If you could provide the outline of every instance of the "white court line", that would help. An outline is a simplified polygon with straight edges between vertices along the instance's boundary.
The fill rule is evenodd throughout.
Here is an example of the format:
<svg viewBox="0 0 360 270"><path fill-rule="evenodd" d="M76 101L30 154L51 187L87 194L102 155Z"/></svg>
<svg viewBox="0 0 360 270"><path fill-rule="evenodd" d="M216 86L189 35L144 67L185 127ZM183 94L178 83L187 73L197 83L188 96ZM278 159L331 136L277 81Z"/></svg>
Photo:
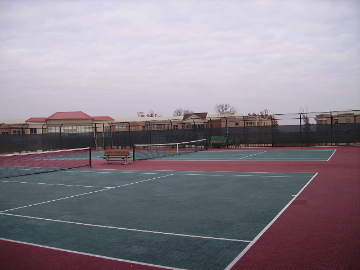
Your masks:
<svg viewBox="0 0 360 270"><path fill-rule="evenodd" d="M51 186L58 186L73 187L77 187L94 188L105 188L103 187L96 186L78 185L63 184L59 183L52 183L36 182L32 182L18 181L2 180L4 181L0 181L0 182L5 183L13 183L30 184L46 185Z"/></svg>
<svg viewBox="0 0 360 270"><path fill-rule="evenodd" d="M14 208L9 209L1 211L3 212L7 212L15 210L20 209L26 208L39 205L47 204L49 203L58 201L67 199L72 198L78 197L95 193L100 192L106 191L110 189L111 188L106 188L102 189L90 192L83 193L75 195L64 197L52 200L50 200L42 202L31 204Z"/></svg>
<svg viewBox="0 0 360 270"><path fill-rule="evenodd" d="M335 153L337 149L333 149L333 152L330 156L326 161L330 161L330 160L333 156Z"/></svg>
<svg viewBox="0 0 360 270"><path fill-rule="evenodd" d="M244 159L248 157L252 157L257 155L266 153L268 151L261 151L263 152L259 152L247 155L243 157L239 158L239 160L240 160Z"/></svg>
<svg viewBox="0 0 360 270"><path fill-rule="evenodd" d="M283 161L285 162L290 161L288 162L297 161L306 161L311 162L324 161L328 161L324 159L315 159L309 160L309 158L305 157L304 158L298 157L294 158L286 157L287 158L280 157L278 158L274 157L272 158L265 159L251 160L242 160L245 161L259 161L263 162L268 161L268 162L273 161Z"/></svg>
<svg viewBox="0 0 360 270"><path fill-rule="evenodd" d="M243 162L252 162L259 161L263 162L280 161L288 162L299 161L315 162L322 161L329 161L325 159L318 159L310 160L307 158L292 158L294 159L288 158L276 158L258 159L254 159L244 160L245 157L241 157L243 158L235 159L186 159L162 159L154 160L156 159L146 160L149 162L157 162L166 160L168 162L182 161L201 162L205 162L203 161L210 162L220 162L237 161L241 160Z"/></svg>
<svg viewBox="0 0 360 270"><path fill-rule="evenodd" d="M12 240L4 238L0 238L0 240L20 244L38 247L58 251L69 253L82 255L92 257L109 260L122 262L133 263L138 265L151 266L167 269L172 270L172 269L177 270L184 270L186 269L175 268L167 266L158 265L140 262L128 260L105 256L82 252L69 250L65 249L57 248L49 246L36 244L32 243L14 240Z"/></svg>
<svg viewBox="0 0 360 270"><path fill-rule="evenodd" d="M333 151L333 149L289 149L285 151L313 151L318 152L325 151L323 152L329 151ZM234 153L238 152L255 151L259 151L259 149L257 150L250 150L244 149L246 150L230 150L218 151L214 151L210 150L205 152L205 153L214 152L225 152L227 153L236 152ZM272 148L263 151L270 151L268 152L275 151L273 152L279 151L283 151L285 150L281 149L270 149ZM328 146L316 146L319 147L330 147ZM335 147L337 146L333 146L331 147Z"/></svg>
<svg viewBox="0 0 360 270"><path fill-rule="evenodd" d="M235 161L239 161L239 159L167 159L163 158L165 159L157 159L159 160L154 159L146 160L149 162L157 162L166 160L168 162L184 161L199 162L205 162L203 161L210 162L222 162ZM252 162L256 161L260 161L258 160L240 160L243 161L250 161ZM263 161L262 159L261 161ZM265 159L264 161L266 161Z"/></svg>
<svg viewBox="0 0 360 270"><path fill-rule="evenodd" d="M243 174L245 175L234 175L232 176L241 177L252 177L257 175L249 175Z"/></svg>
<svg viewBox="0 0 360 270"><path fill-rule="evenodd" d="M86 170L65 170L67 169L63 170L64 172L69 173L94 173L94 171Z"/></svg>
<svg viewBox="0 0 360 270"><path fill-rule="evenodd" d="M147 172L145 173L141 173L147 175L153 175L158 173L151 172Z"/></svg>
<svg viewBox="0 0 360 270"><path fill-rule="evenodd" d="M247 246L224 270L229 270L245 255L248 251L262 236L273 224L282 214L292 203L316 177L319 173L317 171L311 178L303 187L290 201L270 222Z"/></svg>
<svg viewBox="0 0 360 270"><path fill-rule="evenodd" d="M96 193L110 190L112 189L124 187L132 185L149 181L153 181L158 179L163 178L174 175L175 174L167 174L169 175L155 177L134 182L121 185L113 187L108 187L93 191L79 194L65 197L57 198L59 199L50 200L42 202L31 204L10 209L0 211L3 212L7 212L15 210L20 209L26 208L39 205L47 204L49 203L67 199L79 197Z"/></svg>
<svg viewBox="0 0 360 270"><path fill-rule="evenodd" d="M148 179L141 180L134 182L121 185L113 187L109 187L112 188L119 188L128 186L136 184L145 182L152 181L162 178L169 177L169 176L173 176L175 174L169 174L167 175L155 177Z"/></svg>
<svg viewBox="0 0 360 270"><path fill-rule="evenodd" d="M263 176L261 177L268 178L287 178L290 176L284 176L276 175L274 176Z"/></svg>
<svg viewBox="0 0 360 270"><path fill-rule="evenodd" d="M21 215L16 214L4 213L4 211L0 211L0 215L10 216L23 218L35 220L47 221L61 223L77 225L107 229L111 229L125 231L131 231L135 232L148 233L165 235L185 237L192 238L196 238L212 240L216 240L236 242L245 242L249 243L252 241L248 240L235 239L229 238L225 238L206 236L186 234L173 233L169 232L165 232L149 230L138 229L122 227L110 226L94 224L84 223L80 222L66 221L62 220L45 218L29 216Z"/></svg>
<svg viewBox="0 0 360 270"><path fill-rule="evenodd" d="M182 175L193 176L204 176L204 174L190 173L186 173Z"/></svg>
<svg viewBox="0 0 360 270"><path fill-rule="evenodd" d="M259 151L257 150L251 150L246 149L242 150L209 150L203 153L224 153L222 152L230 153L235 152L233 153L240 152L248 152Z"/></svg>

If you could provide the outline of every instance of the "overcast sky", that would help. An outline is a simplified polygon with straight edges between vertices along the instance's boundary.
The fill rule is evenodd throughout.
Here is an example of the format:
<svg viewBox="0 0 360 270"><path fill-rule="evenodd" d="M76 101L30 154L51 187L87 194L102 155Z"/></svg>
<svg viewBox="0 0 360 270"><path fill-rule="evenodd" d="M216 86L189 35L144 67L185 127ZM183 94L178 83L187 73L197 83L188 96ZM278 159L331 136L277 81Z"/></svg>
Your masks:
<svg viewBox="0 0 360 270"><path fill-rule="evenodd" d="M225 1L203 0L185 1L154 0L104 1L26 1L0 0L0 119L26 118L32 116L48 116L57 111L81 110L91 115L109 115L116 118L136 116L136 112L153 110L164 116L172 115L173 111L180 107L198 112L214 112L214 105L220 103L231 103L239 113L258 112L266 108L274 113L354 109L360 109L360 0L334 0L289 0L249 1L243 0Z"/></svg>

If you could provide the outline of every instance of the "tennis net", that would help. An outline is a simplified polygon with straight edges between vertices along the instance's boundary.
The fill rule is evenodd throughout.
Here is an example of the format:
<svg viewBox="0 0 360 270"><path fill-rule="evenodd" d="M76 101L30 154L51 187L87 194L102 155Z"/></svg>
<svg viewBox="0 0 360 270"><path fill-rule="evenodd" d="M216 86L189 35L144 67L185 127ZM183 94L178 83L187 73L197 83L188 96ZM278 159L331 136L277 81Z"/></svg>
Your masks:
<svg viewBox="0 0 360 270"><path fill-rule="evenodd" d="M133 160L140 160L153 159L183 154L196 152L200 151L207 150L207 139L202 139L198 140L177 143L155 144L135 144L133 148Z"/></svg>
<svg viewBox="0 0 360 270"><path fill-rule="evenodd" d="M71 149L51 151L41 152L24 153L18 154L0 155L0 178L6 178L52 172L76 168L87 167L91 167L91 148L79 148L77 149Z"/></svg>

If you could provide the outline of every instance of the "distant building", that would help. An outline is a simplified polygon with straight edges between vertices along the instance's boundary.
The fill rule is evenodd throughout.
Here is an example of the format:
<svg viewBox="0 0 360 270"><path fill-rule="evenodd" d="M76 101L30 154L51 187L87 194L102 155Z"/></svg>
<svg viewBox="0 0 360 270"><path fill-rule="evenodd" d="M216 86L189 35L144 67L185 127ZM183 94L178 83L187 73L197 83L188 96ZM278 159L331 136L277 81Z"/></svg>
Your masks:
<svg viewBox="0 0 360 270"><path fill-rule="evenodd" d="M12 124L5 123L0 125L0 134L18 135L56 133L68 134L93 132L98 133L106 132L127 131L165 130L197 129L212 128L228 128L243 127L270 126L277 124L272 115L254 114L244 116L231 113L226 113L214 115L210 115L206 112L196 113L188 113L181 116L165 117L161 117L157 115L149 116L141 115L135 118L129 118L115 119L109 116L91 116L81 111L73 111L69 112L57 112L47 117L32 117L20 123Z"/></svg>
<svg viewBox="0 0 360 270"><path fill-rule="evenodd" d="M30 134L57 133L80 133L93 132L95 128L97 132L102 132L104 128L104 125L107 125L115 120L109 116L91 116L81 111L74 111L72 112L57 112L46 118L44 117L32 117L26 120L27 127L30 131Z"/></svg>
<svg viewBox="0 0 360 270"><path fill-rule="evenodd" d="M324 113L316 115L315 119L317 124L321 125L342 124L356 123L360 123L360 111L358 110L349 110L347 111L334 112L328 113Z"/></svg>
<svg viewBox="0 0 360 270"><path fill-rule="evenodd" d="M251 115L245 116L230 114L210 115L205 112L200 113L189 113L182 116L176 116L168 118L164 117L143 117L124 119L119 119L113 124L114 126L113 130L118 130L116 131L125 130L137 131L146 130L173 130L188 129L211 128L239 127L262 126L271 126L276 124L276 121L272 115Z"/></svg>
<svg viewBox="0 0 360 270"><path fill-rule="evenodd" d="M0 135L21 135L30 134L29 130L27 129L27 125L23 123L0 123Z"/></svg>

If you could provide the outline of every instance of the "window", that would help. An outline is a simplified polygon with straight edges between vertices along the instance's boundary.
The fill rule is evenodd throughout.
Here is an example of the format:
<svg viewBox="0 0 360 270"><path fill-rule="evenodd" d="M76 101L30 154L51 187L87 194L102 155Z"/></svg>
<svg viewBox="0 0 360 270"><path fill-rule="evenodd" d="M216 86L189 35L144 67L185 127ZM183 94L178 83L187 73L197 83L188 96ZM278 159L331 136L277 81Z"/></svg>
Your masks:
<svg viewBox="0 0 360 270"><path fill-rule="evenodd" d="M37 129L35 128L30 128L30 134L37 134Z"/></svg>
<svg viewBox="0 0 360 270"><path fill-rule="evenodd" d="M166 129L166 125L164 124L157 124L156 126L155 124L155 129L160 130L165 130Z"/></svg>
<svg viewBox="0 0 360 270"><path fill-rule="evenodd" d="M48 133L59 133L60 131L60 127L56 126L54 127L48 127Z"/></svg>

